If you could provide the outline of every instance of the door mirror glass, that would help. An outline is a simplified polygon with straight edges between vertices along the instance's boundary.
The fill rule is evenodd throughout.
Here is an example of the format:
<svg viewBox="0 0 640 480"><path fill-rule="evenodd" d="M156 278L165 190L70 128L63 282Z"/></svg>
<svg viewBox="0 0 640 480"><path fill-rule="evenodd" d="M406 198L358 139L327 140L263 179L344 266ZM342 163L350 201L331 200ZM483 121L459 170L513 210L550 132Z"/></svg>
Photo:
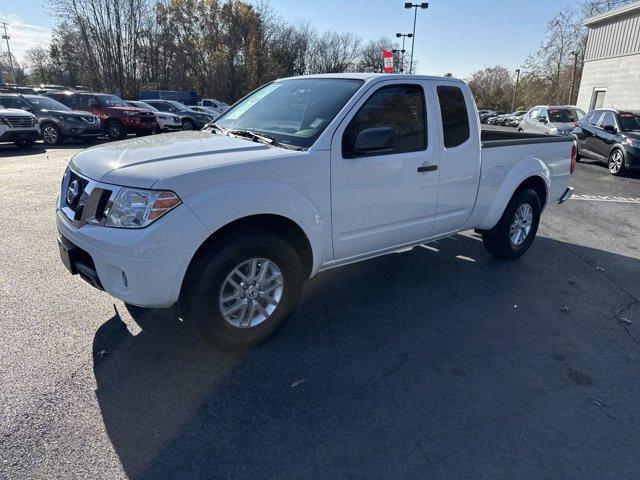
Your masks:
<svg viewBox="0 0 640 480"><path fill-rule="evenodd" d="M547 119L546 117L539 117L538 120L540 123L544 123L546 124L548 120Z"/></svg>
<svg viewBox="0 0 640 480"><path fill-rule="evenodd" d="M394 148L395 144L395 137L393 129L389 127L378 127L362 130L357 136L354 146L355 152L363 154L388 151Z"/></svg>
<svg viewBox="0 0 640 480"><path fill-rule="evenodd" d="M612 125L604 125L603 129L608 132L611 133L615 133L616 130L614 126Z"/></svg>

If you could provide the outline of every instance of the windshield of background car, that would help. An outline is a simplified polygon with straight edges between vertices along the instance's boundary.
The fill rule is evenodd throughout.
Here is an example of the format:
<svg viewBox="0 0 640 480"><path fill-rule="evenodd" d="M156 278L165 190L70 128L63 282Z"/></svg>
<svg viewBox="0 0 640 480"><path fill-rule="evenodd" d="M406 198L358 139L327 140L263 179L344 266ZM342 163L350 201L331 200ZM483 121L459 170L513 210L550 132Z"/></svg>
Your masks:
<svg viewBox="0 0 640 480"><path fill-rule="evenodd" d="M192 109L177 101L169 100L165 101L175 108L180 111L188 110L189 111L193 111Z"/></svg>
<svg viewBox="0 0 640 480"><path fill-rule="evenodd" d="M621 112L618 114L618 118L621 130L627 132L640 131L640 113L625 112Z"/></svg>
<svg viewBox="0 0 640 480"><path fill-rule="evenodd" d="M65 105L57 101L47 97L41 96L25 96L24 98L34 107L41 110L51 110L70 111L71 109Z"/></svg>
<svg viewBox="0 0 640 480"><path fill-rule="evenodd" d="M360 80L350 79L292 79L268 84L252 94L223 114L215 123L225 128L232 130L248 130L268 135L274 138L277 142L302 148L309 148L364 82Z"/></svg>
<svg viewBox="0 0 640 480"><path fill-rule="evenodd" d="M159 111L158 109L151 105L144 102L132 102L134 106L137 106L138 108L142 108L157 112Z"/></svg>
<svg viewBox="0 0 640 480"><path fill-rule="evenodd" d="M129 105L117 96L111 95L96 95L102 105L108 107L129 107Z"/></svg>
<svg viewBox="0 0 640 480"><path fill-rule="evenodd" d="M577 122L582 119L586 114L580 110L576 109L554 109L552 108L548 110L548 118L550 122L565 123Z"/></svg>

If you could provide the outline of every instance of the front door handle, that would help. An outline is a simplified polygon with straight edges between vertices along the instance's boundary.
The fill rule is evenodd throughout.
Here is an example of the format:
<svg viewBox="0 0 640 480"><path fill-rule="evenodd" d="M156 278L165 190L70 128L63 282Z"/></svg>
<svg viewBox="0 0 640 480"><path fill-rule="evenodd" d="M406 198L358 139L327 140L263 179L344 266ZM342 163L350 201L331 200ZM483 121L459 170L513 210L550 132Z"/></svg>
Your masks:
<svg viewBox="0 0 640 480"><path fill-rule="evenodd" d="M439 170L437 165L431 165L427 162L425 162L417 168L417 172L421 173L433 171Z"/></svg>

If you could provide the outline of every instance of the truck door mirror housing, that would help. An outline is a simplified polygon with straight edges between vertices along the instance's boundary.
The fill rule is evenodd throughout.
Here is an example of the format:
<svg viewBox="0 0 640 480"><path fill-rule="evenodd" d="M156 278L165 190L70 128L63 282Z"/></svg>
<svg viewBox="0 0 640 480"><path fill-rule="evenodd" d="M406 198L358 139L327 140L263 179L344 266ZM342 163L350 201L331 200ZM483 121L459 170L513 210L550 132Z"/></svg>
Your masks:
<svg viewBox="0 0 640 480"><path fill-rule="evenodd" d="M605 125L602 129L609 133L614 133L616 132L616 128L612 125Z"/></svg>
<svg viewBox="0 0 640 480"><path fill-rule="evenodd" d="M395 134L393 129L389 127L379 127L362 130L357 137L354 146L354 153L359 154L368 154L382 152L392 149L395 145Z"/></svg>
<svg viewBox="0 0 640 480"><path fill-rule="evenodd" d="M546 117L539 117L538 120L540 123L545 123L545 125L548 121Z"/></svg>

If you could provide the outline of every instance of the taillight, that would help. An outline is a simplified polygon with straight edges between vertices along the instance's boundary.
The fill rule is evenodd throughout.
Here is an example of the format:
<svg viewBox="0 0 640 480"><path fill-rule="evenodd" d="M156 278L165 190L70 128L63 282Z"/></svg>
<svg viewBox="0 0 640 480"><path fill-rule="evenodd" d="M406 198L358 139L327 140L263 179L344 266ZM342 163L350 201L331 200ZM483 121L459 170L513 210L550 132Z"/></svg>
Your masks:
<svg viewBox="0 0 640 480"><path fill-rule="evenodd" d="M574 143L572 147L571 157L570 168L570 174L573 174L576 165L577 159L577 145Z"/></svg>

